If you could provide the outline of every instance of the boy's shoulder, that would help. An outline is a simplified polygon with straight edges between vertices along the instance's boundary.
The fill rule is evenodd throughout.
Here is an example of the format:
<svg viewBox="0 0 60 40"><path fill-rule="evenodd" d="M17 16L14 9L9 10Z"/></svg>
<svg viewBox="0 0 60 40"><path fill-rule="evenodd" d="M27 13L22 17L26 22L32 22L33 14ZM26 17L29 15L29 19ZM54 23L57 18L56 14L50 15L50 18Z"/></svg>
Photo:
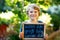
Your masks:
<svg viewBox="0 0 60 40"><path fill-rule="evenodd" d="M38 20L38 23L43 23L43 22Z"/></svg>
<svg viewBox="0 0 60 40"><path fill-rule="evenodd" d="M39 20L38 19L38 23L42 23L42 24L46 25L43 21Z"/></svg>
<svg viewBox="0 0 60 40"><path fill-rule="evenodd" d="M31 20L26 20L22 23L29 23L30 21ZM36 21L39 23L44 23L40 20Z"/></svg>

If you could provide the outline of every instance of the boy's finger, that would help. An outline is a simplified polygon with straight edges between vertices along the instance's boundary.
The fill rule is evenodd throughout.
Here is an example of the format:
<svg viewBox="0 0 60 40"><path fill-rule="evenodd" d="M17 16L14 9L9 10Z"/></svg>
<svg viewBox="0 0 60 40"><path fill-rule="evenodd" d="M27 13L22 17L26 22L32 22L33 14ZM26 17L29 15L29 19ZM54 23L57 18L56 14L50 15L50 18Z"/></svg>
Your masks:
<svg viewBox="0 0 60 40"><path fill-rule="evenodd" d="M24 38L24 33L22 31L20 34L20 38Z"/></svg>

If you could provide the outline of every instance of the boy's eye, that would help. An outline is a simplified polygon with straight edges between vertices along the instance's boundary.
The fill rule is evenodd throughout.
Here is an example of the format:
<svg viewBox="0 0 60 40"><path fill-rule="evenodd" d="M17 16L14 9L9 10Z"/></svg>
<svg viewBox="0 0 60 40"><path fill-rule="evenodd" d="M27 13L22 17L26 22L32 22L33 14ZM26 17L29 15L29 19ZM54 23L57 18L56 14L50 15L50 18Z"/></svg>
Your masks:
<svg viewBox="0 0 60 40"><path fill-rule="evenodd" d="M30 11L30 13L33 13L33 11Z"/></svg>
<svg viewBox="0 0 60 40"><path fill-rule="evenodd" d="M37 13L37 11L33 12L36 13Z"/></svg>

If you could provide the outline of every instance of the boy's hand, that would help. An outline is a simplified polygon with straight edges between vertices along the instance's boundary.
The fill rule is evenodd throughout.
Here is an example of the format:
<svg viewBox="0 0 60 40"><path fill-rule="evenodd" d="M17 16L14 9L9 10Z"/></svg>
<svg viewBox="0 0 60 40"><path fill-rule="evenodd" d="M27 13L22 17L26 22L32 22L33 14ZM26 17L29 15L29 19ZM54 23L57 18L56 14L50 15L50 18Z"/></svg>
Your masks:
<svg viewBox="0 0 60 40"><path fill-rule="evenodd" d="M44 37L45 40L48 38L48 34L47 33Z"/></svg>
<svg viewBox="0 0 60 40"><path fill-rule="evenodd" d="M20 38L24 38L24 32L20 32L19 37Z"/></svg>

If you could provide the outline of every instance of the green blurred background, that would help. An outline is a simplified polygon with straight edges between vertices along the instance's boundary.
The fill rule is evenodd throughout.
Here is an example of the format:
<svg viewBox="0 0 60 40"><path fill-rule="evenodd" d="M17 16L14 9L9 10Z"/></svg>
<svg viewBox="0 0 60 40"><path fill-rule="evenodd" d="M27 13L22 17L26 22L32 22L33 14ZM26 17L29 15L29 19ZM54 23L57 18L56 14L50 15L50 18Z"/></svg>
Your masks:
<svg viewBox="0 0 60 40"><path fill-rule="evenodd" d="M7 25L6 29L7 27L6 31L7 29L7 31L5 35L6 35L7 40L20 40L19 36L20 24L22 22L28 19L29 19L26 13L26 9L28 5L29 4L34 3L40 6L40 10L41 14L39 18L39 20L42 20L45 24L46 22L47 32L49 35L50 33L55 31L59 29L60 27L60 17L59 19L60 15L60 0L0 0L0 26L3 24ZM2 28L4 28L3 26ZM45 18L44 19L44 17L45 17ZM3 29L3 31L4 31L4 30ZM1 34L0 33L0 35L1 35ZM8 35L7 36L7 34L8 34Z"/></svg>

